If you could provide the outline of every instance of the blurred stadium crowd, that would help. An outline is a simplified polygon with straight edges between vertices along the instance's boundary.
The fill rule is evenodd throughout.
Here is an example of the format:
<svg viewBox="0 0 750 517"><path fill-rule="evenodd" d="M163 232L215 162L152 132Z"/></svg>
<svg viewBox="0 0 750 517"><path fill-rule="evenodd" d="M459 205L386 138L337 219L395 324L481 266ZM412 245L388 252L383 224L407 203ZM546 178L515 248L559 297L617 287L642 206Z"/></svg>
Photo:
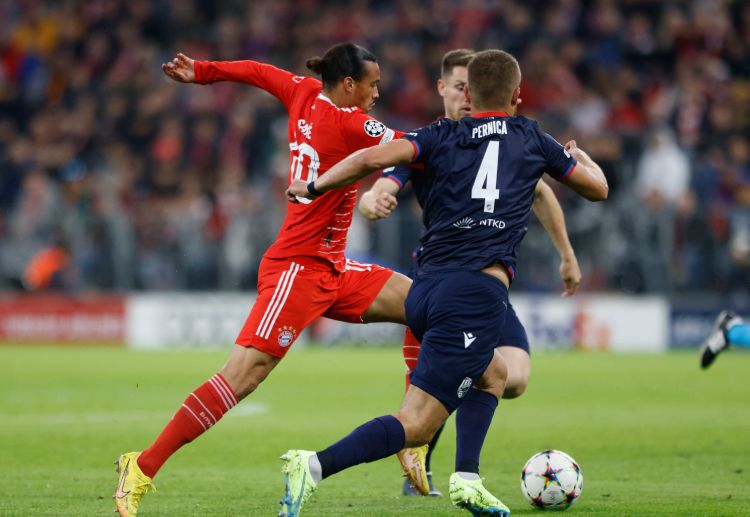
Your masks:
<svg viewBox="0 0 750 517"><path fill-rule="evenodd" d="M246 85L222 83L209 86L177 85L164 77L159 66L179 51L200 60L257 59L303 74L305 60L339 41L352 40L372 50L380 60L383 83L375 116L399 130L421 126L442 113L442 103L435 90L442 53L455 47L502 48L517 55L524 73L520 113L538 119L544 129L563 142L572 137L602 165L610 180L610 200L602 204L584 203L556 186L584 274L585 289L665 293L746 291L750 277L750 4L742 1L582 0L526 1L452 0L356 0L352 2L312 0L111 0L67 1L13 0L0 3L0 290L252 289L260 256L273 239L283 217L288 158L285 109L275 98ZM419 231L419 214L405 199L393 219L372 225L358 222L351 233L351 256L406 269ZM522 252L517 287L528 290L559 290L556 254L534 217Z"/></svg>

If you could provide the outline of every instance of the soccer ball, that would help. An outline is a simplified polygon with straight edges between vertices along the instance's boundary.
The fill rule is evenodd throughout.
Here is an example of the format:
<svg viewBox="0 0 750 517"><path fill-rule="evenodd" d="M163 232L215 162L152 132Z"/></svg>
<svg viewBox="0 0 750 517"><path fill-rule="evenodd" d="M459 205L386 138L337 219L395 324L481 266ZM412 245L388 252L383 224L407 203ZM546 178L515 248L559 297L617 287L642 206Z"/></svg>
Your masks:
<svg viewBox="0 0 750 517"><path fill-rule="evenodd" d="M521 489L524 496L535 508L548 510L565 510L581 495L583 478L580 468L574 459L566 453L555 450L548 450L537 453L528 460L523 469L521 476Z"/></svg>

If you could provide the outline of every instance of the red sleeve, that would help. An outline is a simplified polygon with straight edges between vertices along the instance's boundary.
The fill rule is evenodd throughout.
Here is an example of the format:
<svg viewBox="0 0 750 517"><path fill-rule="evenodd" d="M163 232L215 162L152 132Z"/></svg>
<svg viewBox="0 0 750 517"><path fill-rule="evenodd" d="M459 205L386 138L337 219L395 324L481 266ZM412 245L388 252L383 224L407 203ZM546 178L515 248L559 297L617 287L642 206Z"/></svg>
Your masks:
<svg viewBox="0 0 750 517"><path fill-rule="evenodd" d="M270 65L249 60L241 61L200 61L196 60L194 66L197 84L208 84L219 81L226 81L243 82L264 89L279 99L288 108L293 100L295 92L300 83L310 81L320 82L315 79L307 77L296 76L289 72Z"/></svg>
<svg viewBox="0 0 750 517"><path fill-rule="evenodd" d="M377 120L359 111L355 111L346 117L344 125L344 132L346 139L350 146L350 152L380 144L384 144L403 135L403 132L394 130L389 128Z"/></svg>

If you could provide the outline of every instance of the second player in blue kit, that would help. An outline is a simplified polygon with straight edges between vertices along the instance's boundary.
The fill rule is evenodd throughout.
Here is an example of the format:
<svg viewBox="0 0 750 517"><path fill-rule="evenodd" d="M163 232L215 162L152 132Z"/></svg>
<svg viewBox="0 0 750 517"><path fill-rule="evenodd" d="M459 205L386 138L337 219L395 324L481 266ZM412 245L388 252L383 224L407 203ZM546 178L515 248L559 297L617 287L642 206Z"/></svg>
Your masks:
<svg viewBox="0 0 750 517"><path fill-rule="evenodd" d="M468 460L450 477L451 502L478 515L509 515L509 509L486 489L472 465L477 465L484 439L507 378L507 368L501 356L495 352L507 309L507 292L516 270L518 249L525 232L535 186L545 172L590 200L606 199L609 187L600 168L572 141L563 146L541 130L534 121L514 114L520 101L520 69L514 57L498 49L479 52L469 64L467 93L474 115L456 122L443 119L398 140L348 157L312 183L294 182L287 191L290 201L297 196L313 199L332 189L345 186L374 171L398 164L422 163L427 184L424 206L426 226L419 249L417 275L406 302L408 323L422 343L418 362L400 411L367 422L322 452L291 450L285 455L284 471L287 476L286 507L297 511L322 479L354 465L387 457L404 448L425 444L458 405L462 404L463 424L477 431L466 435L458 445Z"/></svg>

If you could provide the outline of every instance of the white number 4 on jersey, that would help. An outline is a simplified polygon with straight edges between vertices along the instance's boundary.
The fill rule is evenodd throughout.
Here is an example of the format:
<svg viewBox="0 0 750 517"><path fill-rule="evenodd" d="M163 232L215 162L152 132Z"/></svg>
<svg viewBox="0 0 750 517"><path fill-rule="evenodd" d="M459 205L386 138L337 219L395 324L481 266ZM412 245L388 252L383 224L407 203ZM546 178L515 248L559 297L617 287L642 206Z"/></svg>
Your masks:
<svg viewBox="0 0 750 517"><path fill-rule="evenodd" d="M495 202L500 196L500 191L496 188L498 173L499 141L490 141L484 155L473 184L471 193L472 199L484 199L484 212L494 213Z"/></svg>

